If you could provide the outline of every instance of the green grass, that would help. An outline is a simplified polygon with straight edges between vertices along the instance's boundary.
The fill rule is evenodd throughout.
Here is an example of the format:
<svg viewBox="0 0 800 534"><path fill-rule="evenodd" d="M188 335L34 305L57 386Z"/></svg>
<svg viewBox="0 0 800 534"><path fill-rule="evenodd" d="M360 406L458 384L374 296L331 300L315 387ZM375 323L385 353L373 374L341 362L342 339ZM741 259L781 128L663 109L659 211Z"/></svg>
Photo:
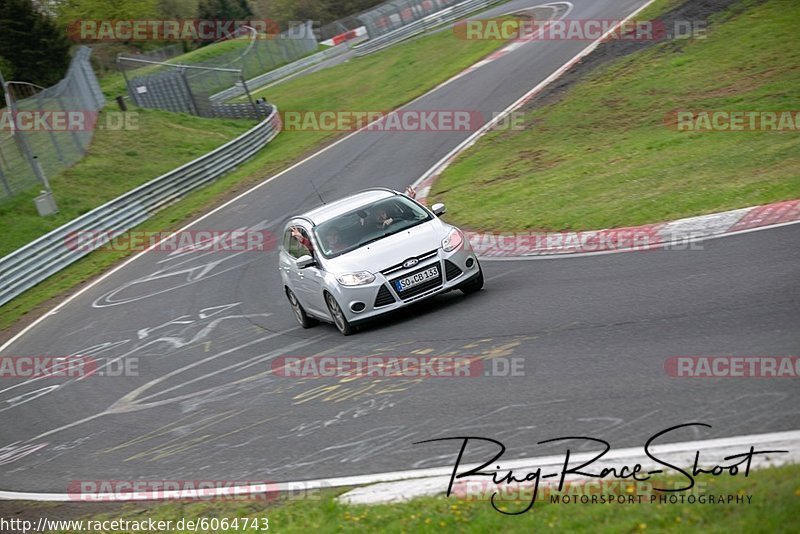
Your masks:
<svg viewBox="0 0 800 534"><path fill-rule="evenodd" d="M663 120L670 110L800 110L800 39L793 21L800 19L800 4L786 0L772 0L760 5L751 2L745 11L712 28L707 39L663 43L611 63L576 83L560 102L526 113L524 131L492 131L448 167L434 187L431 201L446 201L452 222L477 230L576 230L639 225L800 197L800 132L681 132L666 127Z"/></svg>
<svg viewBox="0 0 800 534"><path fill-rule="evenodd" d="M262 65L257 59L252 52L241 61L230 62L222 59L221 56L230 55L230 59L236 58L250 46L251 40L248 36L214 43L168 59L164 62L175 64L195 65L207 62L211 60L218 60L213 66L236 69L244 68L246 78L250 78L280 67L289 62L283 61L277 62L273 65ZM119 95L124 95L127 91L125 79L119 71L108 73L98 79L101 89L107 98L114 98ZM142 76L158 72L162 72L169 67L141 64L134 70L128 71L128 76ZM230 79L230 86L239 79L232 75L222 75L224 80ZM321 44L318 49L295 59L297 60L327 48ZM272 42L262 40L257 42L255 46L268 47ZM130 68L139 65L129 61L126 65ZM278 46L277 41L273 41L274 46Z"/></svg>
<svg viewBox="0 0 800 534"><path fill-rule="evenodd" d="M255 92L253 98L264 97L285 110L384 110L388 107L396 107L431 89L504 44L500 41L467 41L456 38L452 32L445 31L405 42L383 51L359 58L355 58L343 64Z"/></svg>
<svg viewBox="0 0 800 534"><path fill-rule="evenodd" d="M267 93L267 98L284 110L385 110L395 108L426 92L504 44L500 41L462 41L449 32L441 32L411 41L365 57L280 84ZM318 131L287 131L282 133L264 150L238 169L159 213L141 226L140 230L159 231L174 229L218 203L220 198L258 182L341 136L342 132ZM141 165L165 164L166 168L149 176L154 177L182 163L172 156L176 147L195 147L196 136L172 124L173 120L187 128L193 125L218 134L218 121L152 111L142 112L143 116L161 120L159 130L178 139L161 142L142 132L119 132L126 138L106 139L107 132L98 132L90 152L100 158L123 162L118 173L110 173L87 167L92 164L89 157L78 163L70 172L94 176L107 182L102 186L110 189L118 185L120 194L138 184L129 177ZM105 270L127 255L121 251L90 255L0 308L0 329L4 329L52 298L61 295ZM17 218L16 214L0 212L0 228L34 237L45 232L51 223L30 220L21 226L48 225L34 230L13 227ZM120 154L142 143L159 150L159 157L151 157L152 152L137 149L138 157L125 158ZM62 202L58 196L66 194L60 185L70 182L53 179L53 187L60 207L72 209L69 202ZM20 200L19 210L34 210L32 200ZM93 207L85 203L74 213ZM23 239L16 239L13 248L22 244ZM230 130L227 139L236 132ZM209 149L204 147L197 155Z"/></svg>
<svg viewBox="0 0 800 534"><path fill-rule="evenodd" d="M249 44L249 39L238 38L211 44L166 60L166 62L177 64L195 64L216 58L224 54L236 51L243 51ZM100 86L107 98L114 98L118 95L126 94L126 83L121 73L117 71L108 73L99 79ZM152 64L152 66L143 66L135 71L135 75L143 75L159 71L164 68Z"/></svg>
<svg viewBox="0 0 800 534"><path fill-rule="evenodd" d="M489 502L440 497L419 499L400 504L369 506L349 506L336 503L333 492L315 494L312 500L278 500L270 505L244 502L170 503L150 507L131 505L122 511L95 517L99 519L169 520L206 518L267 517L271 531L290 533L299 532L476 532L595 532L612 533L647 532L768 533L795 532L800 509L800 466L795 465L751 472L748 478L741 476L697 477L704 490L693 494L751 496L750 503L734 504L662 504L649 502L649 492L644 495L642 504L562 504L550 504L549 499L539 500L529 512L516 516L503 515L492 509ZM508 512L524 508L524 503L505 504ZM237 532L230 528L213 532Z"/></svg>
<svg viewBox="0 0 800 534"><path fill-rule="evenodd" d="M138 130L98 130L86 155L79 163L50 179L55 199L60 211L56 215L44 217L38 215L32 199L39 193L38 188L0 203L0 258L39 237L102 204L225 143L253 126L253 121L205 119L188 115L151 110L139 110L137 118ZM101 116L98 123L103 125L106 120Z"/></svg>

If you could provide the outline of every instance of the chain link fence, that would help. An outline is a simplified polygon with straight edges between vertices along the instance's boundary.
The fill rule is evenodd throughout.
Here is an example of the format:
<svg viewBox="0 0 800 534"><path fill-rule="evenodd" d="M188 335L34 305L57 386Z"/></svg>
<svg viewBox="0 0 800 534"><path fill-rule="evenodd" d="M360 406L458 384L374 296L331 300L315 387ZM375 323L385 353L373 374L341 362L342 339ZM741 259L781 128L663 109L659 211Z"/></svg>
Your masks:
<svg viewBox="0 0 800 534"><path fill-rule="evenodd" d="M137 106L189 113L206 117L240 116L243 112L239 103L236 112L226 109L227 104L211 100L212 96L241 83L247 92L245 81L316 52L319 46L310 21L276 35L260 34L248 28L243 35L215 43L212 49L208 47L196 50L192 54L198 61L189 56L186 63L164 62L157 59L160 51L134 56L119 56L117 60L118 66L126 79L130 98ZM252 106L252 118L258 118L266 115L263 105Z"/></svg>
<svg viewBox="0 0 800 534"><path fill-rule="evenodd" d="M465 0L391 0L356 16L366 28L369 35L372 39L395 30L440 11L463 2Z"/></svg>
<svg viewBox="0 0 800 534"><path fill-rule="evenodd" d="M6 102L13 104L2 110L4 120L0 129L0 198L7 198L38 185L44 185L43 178L53 176L74 164L82 158L92 138L94 129L90 116L95 114L106 104L90 62L91 50L87 47L80 47L72 60L66 75L59 83L46 89L30 84L11 80L6 82ZM86 128L76 129L38 128L35 123L21 118L31 116L46 117L48 112L76 112L86 119ZM16 123L28 123L30 128L17 128Z"/></svg>
<svg viewBox="0 0 800 534"><path fill-rule="evenodd" d="M338 35L345 33L358 28L365 24L355 16L348 16L320 27L317 31L318 37L321 42L333 38Z"/></svg>

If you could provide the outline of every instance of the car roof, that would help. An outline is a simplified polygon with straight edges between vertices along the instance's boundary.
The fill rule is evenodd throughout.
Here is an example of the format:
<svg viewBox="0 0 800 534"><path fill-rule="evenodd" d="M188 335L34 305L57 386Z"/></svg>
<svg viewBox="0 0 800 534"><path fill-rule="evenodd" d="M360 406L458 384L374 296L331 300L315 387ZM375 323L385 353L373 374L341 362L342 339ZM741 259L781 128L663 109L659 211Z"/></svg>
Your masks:
<svg viewBox="0 0 800 534"><path fill-rule="evenodd" d="M305 218L311 221L316 225L350 212L362 206L365 206L385 198L389 198L400 193L389 189L369 189L324 205L292 218Z"/></svg>

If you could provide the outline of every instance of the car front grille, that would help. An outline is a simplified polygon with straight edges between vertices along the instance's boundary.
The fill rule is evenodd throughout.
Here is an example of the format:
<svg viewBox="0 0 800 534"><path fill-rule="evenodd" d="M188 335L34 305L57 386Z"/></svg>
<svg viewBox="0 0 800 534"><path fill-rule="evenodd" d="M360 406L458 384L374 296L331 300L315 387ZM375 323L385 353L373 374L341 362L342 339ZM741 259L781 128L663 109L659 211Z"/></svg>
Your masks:
<svg viewBox="0 0 800 534"><path fill-rule="evenodd" d="M442 276L441 265L437 263L429 264L416 270L390 280L392 286L401 299L406 300L426 292L439 286L442 284ZM435 265L438 266L438 275L406 290L401 292L397 291L396 286L396 282L401 279L424 271Z"/></svg>
<svg viewBox="0 0 800 534"><path fill-rule="evenodd" d="M384 283L381 287L376 297L374 304L375 308L379 307L386 306L397 301Z"/></svg>
<svg viewBox="0 0 800 534"><path fill-rule="evenodd" d="M410 259L416 259L420 263L426 260L437 256L438 252L438 248L415 257L409 258L398 264L392 266L388 268L381 271L381 274L388 277L391 274L404 269L403 264Z"/></svg>
<svg viewBox="0 0 800 534"><path fill-rule="evenodd" d="M460 268L449 260L445 260L445 272L446 280L451 281L459 276L464 272Z"/></svg>

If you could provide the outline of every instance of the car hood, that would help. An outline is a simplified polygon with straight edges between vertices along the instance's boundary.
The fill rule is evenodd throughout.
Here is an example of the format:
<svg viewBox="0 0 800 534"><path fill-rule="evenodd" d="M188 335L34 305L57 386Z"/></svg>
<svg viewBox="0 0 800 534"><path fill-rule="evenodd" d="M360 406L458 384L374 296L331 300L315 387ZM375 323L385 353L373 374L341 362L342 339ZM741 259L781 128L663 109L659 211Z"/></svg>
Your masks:
<svg viewBox="0 0 800 534"><path fill-rule="evenodd" d="M346 254L327 260L328 271L338 274L347 272L364 271L376 273L403 262L408 259L432 251L441 247L441 242L452 227L443 223L438 219L434 219L425 223L413 227L369 244Z"/></svg>

